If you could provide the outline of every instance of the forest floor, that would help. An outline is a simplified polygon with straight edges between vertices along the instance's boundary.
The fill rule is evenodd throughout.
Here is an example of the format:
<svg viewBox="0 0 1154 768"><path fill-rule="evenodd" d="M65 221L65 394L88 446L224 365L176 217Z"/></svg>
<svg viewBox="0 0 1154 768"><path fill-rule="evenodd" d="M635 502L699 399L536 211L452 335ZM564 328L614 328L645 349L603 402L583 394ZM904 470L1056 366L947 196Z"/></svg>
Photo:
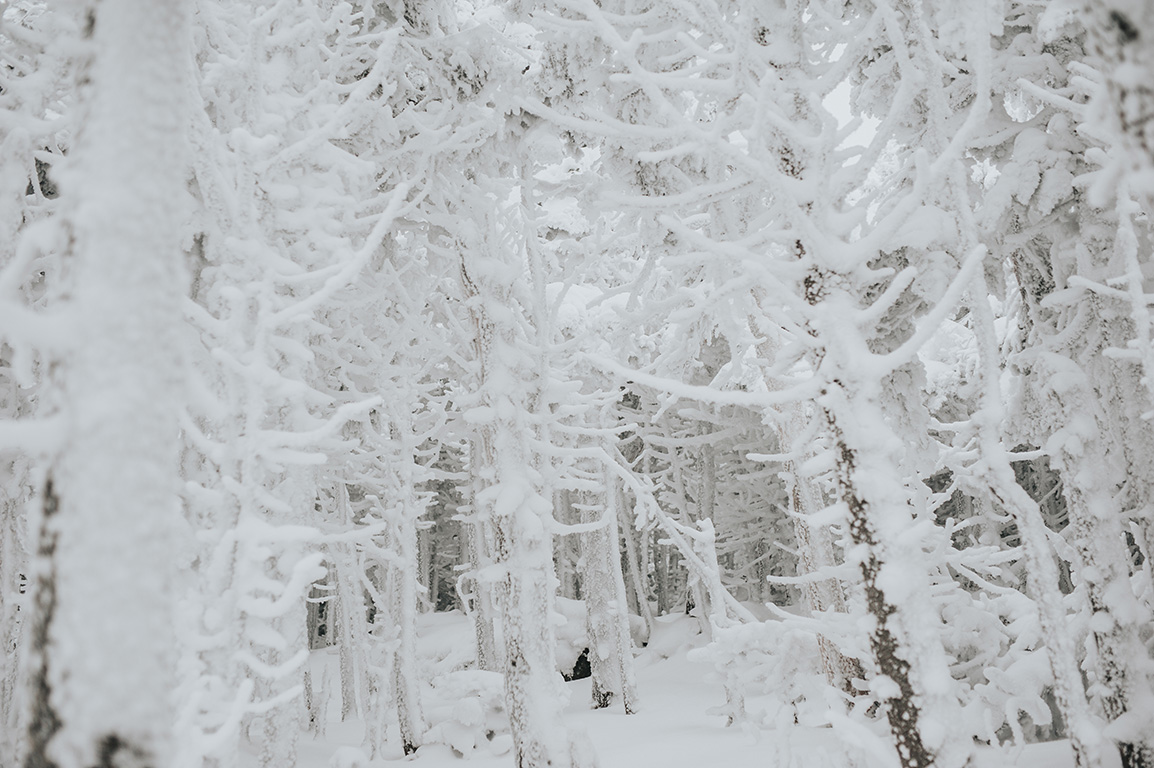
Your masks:
<svg viewBox="0 0 1154 768"><path fill-rule="evenodd" d="M695 618L665 616L636 660L640 706L637 714L625 715L620 703L607 709L589 711L590 680L566 682L570 698L565 721L571 733L586 735L604 768L840 768L854 764L846 749L866 748L877 736L866 733L831 735L831 729L795 727L762 731L751 726L726 727L724 717L707 713L725 701L721 683L713 679L711 664L691 660L689 651L702 644ZM441 682L426 690L425 715L441 743L428 743L410 757L392 753L369 760L363 747L365 726L356 718L340 722L340 692L331 690L338 678L338 656L334 648L314 652L311 660L313 680L325 680L329 719L322 733L302 735L298 768L378 768L407 763L416 768L511 768L513 763L507 726L500 713L500 676L466 671L452 672L471 651L473 640L470 622L458 613L426 616L421 631L423 661L435 675L441 669ZM984 750L974 768L1072 768L1073 760L1067 741L1058 741L1010 750ZM872 751L874 758L863 761L872 768L889 768L890 761ZM245 765L257 766L254 749ZM755 698L747 703L756 712Z"/></svg>

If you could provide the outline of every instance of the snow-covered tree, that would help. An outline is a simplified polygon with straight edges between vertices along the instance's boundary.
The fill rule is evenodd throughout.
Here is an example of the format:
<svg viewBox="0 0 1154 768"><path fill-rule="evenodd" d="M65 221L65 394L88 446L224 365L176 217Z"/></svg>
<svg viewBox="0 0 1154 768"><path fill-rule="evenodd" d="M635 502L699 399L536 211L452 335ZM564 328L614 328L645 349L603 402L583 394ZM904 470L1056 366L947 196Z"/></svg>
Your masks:
<svg viewBox="0 0 1154 768"><path fill-rule="evenodd" d="M851 764L957 768L1009 743L1068 737L1078 766L1149 767L1154 528L1154 320L1150 312L1154 16L1141 0L1020 0L971 8L924 0L634 0L161 2L0 0L0 763L42 768L239 766L250 749L262 765L292 768L331 716L364 722L366 759L487 748L527 768L593 766L594 753L565 718L565 679L587 670L593 708L644 712L633 655L666 653L673 624L717 670L725 723L784 730L831 727L827 747ZM422 633L454 620L475 636L446 650Z"/></svg>

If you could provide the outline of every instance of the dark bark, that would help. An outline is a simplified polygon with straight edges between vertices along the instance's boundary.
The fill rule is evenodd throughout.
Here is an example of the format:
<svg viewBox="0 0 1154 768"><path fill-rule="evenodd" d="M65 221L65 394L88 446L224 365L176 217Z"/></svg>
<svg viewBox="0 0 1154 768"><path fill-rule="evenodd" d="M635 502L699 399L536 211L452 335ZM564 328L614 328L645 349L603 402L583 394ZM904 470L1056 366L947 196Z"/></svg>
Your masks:
<svg viewBox="0 0 1154 768"><path fill-rule="evenodd" d="M28 732L29 749L23 768L57 768L47 756L47 746L62 725L51 701L51 686L49 682L49 636L57 602L55 557L58 535L54 528L59 503L51 476L46 481L42 505L42 514L37 553L39 571L34 594L34 618L32 622L30 641L35 660L33 673L30 681L31 693L31 715Z"/></svg>
<svg viewBox="0 0 1154 768"><path fill-rule="evenodd" d="M869 503L860 496L852 479L857 462L856 454L845 442L832 414L827 411L826 418L835 435L838 459L836 477L841 497L850 510L849 530L852 542L865 547L867 554L860 566L868 610L876 622L869 639L872 653L879 673L893 681L898 686L898 695L889 697L883 702L891 732L902 768L928 768L934 765L935 757L924 745L919 728L920 710L910 677L911 666L905 652L890 623L898 611L878 582L883 565L877 534L871 519Z"/></svg>
<svg viewBox="0 0 1154 768"><path fill-rule="evenodd" d="M156 763L147 750L137 746L115 734L109 734L100 740L98 762L93 768L154 768Z"/></svg>

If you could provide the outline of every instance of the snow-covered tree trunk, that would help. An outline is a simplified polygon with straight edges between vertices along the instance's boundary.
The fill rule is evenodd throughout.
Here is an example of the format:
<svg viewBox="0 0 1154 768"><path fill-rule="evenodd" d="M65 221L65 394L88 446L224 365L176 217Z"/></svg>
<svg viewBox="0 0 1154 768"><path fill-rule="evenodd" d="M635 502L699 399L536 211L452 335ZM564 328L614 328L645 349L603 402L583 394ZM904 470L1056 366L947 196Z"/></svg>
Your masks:
<svg viewBox="0 0 1154 768"><path fill-rule="evenodd" d="M23 645L22 638L24 621L31 604L24 598L29 562L25 525L27 521L22 509L30 502L24 498L26 459L4 461L4 466L0 473L0 642L4 643L0 651L0 755L15 759L21 748L23 715L20 698L19 655Z"/></svg>
<svg viewBox="0 0 1154 768"><path fill-rule="evenodd" d="M461 246L461 278L474 325L474 351L477 368L474 403L464 418L475 426L475 439L470 457L471 471L481 487L473 494L477 522L493 531L493 564L500 576L496 583L502 633L506 709L509 714L517 768L570 768L570 743L560 715L563 692L556 672L552 620L554 596L553 549L549 524L553 506L544 486L540 463L545 460L533 443L539 428L534 422L542 392L537 363L530 351L537 341L526 326L521 281L525 262L524 234L511 228L501 231L492 216L483 218L479 235ZM521 219L518 204L505 208L510 224Z"/></svg>
<svg viewBox="0 0 1154 768"><path fill-rule="evenodd" d="M338 542L329 547L326 556L330 580L334 588L326 595L329 608L329 624L336 627L336 641L338 645L341 699L341 721L355 715L364 716L362 690L363 677L368 674L362 652L368 635L368 627L366 619L363 581L365 577L363 560L358 557L353 544ZM336 518L343 528L351 529L354 525L347 484L338 481L333 491ZM315 716L324 719L326 702L322 702Z"/></svg>
<svg viewBox="0 0 1154 768"><path fill-rule="evenodd" d="M497 641L497 627L500 620L500 607L496 600L496 586L493 581L493 562L492 529L479 517L476 499L484 490L485 482L477 475L475 462L469 461L469 468L472 485L472 511L466 524L467 543L472 574L468 581L472 599L465 600L471 614L476 644L477 665L480 670L497 671L503 669L503 655ZM475 456L479 449L479 443L474 439L469 457Z"/></svg>
<svg viewBox="0 0 1154 768"><path fill-rule="evenodd" d="M872 624L869 634L869 641L877 671L885 687L876 691L883 703L901 765L905 768L926 768L935 764L934 746L928 745L923 734L921 694L917 687L915 666L923 662L910 642L910 631L905 624L911 620L911 605L901 603L903 598L891 594L901 582L924 579L924 572L915 565L913 572L902 574L903 560L889 552L888 543L898 537L901 526L909 524L910 518L900 495L892 495L896 483L892 477L885 486L878 482L877 471L884 479L887 468L878 461L863 468L861 459L872 457L872 452L860 442L868 432L858 429L854 443L846 438L837 413L827 407L823 411L833 435L836 463L835 476L840 499L848 508L850 538L860 552L857 556L865 590L866 605ZM873 499L862 492L863 481L867 488L878 488L885 496ZM880 532L877 518L880 513L885 521L884 533ZM869 438L871 443L876 437L875 432Z"/></svg>
<svg viewBox="0 0 1154 768"><path fill-rule="evenodd" d="M555 572L558 582L558 596L569 599L582 599L584 592L584 581L579 562L580 558L580 543L570 540L574 537L559 536L554 538L554 556ZM554 516L561 524L570 524L582 521L585 515L577 510L574 495L569 489L560 489L555 495Z"/></svg>
<svg viewBox="0 0 1154 768"><path fill-rule="evenodd" d="M420 585L418 580L417 559L417 521L425 510L425 500L418 496L413 472L412 457L414 448L411 425L404 422L402 414L394 412L399 447L398 498L394 500L395 508L388 514L393 555L388 564L389 615L394 637L394 691L403 750L406 755L414 753L421 746L426 728L421 704L417 642L417 622Z"/></svg>
<svg viewBox="0 0 1154 768"><path fill-rule="evenodd" d="M634 510L633 497L622 489L618 510L619 524L624 545L621 555L625 562L624 568L628 571L629 578L627 594L633 598L638 613L645 623L646 638L652 633L655 617L646 586L648 574L642 562L646 544L640 541L636 527L637 517Z"/></svg>
<svg viewBox="0 0 1154 768"><path fill-rule="evenodd" d="M705 617L709 617L708 634L712 635L714 628L713 615L719 611L723 618L725 613L718 589L724 589L721 582L722 574L716 553L715 494L715 464L713 447L707 443L702 448L697 458L699 464L699 481L693 491L693 495L696 499L696 517L699 527L708 526L708 535L695 540L695 547L698 554L711 570L717 573L716 583L703 584L697 578L691 581L694 591L694 601L698 611ZM710 424L704 424L701 431L707 435L712 430Z"/></svg>
<svg viewBox="0 0 1154 768"><path fill-rule="evenodd" d="M297 764L299 739L306 729L308 715L303 696L306 682L305 671L308 661L307 604L305 600L309 584L324 575L320 554L312 551L312 530L301 526L282 542L273 572L284 581L273 588L275 597L266 601L259 598L242 601L248 615L244 619L256 660L253 671L260 673L255 686L257 696L265 702L277 702L279 706L266 707L250 724L249 734L256 737L260 748L259 757L262 768L292 768ZM271 491L282 502L266 512L267 522L287 532L313 512L314 503L310 473L300 467L290 467ZM250 572L242 583L255 585L268 578L266 562L261 562L257 557L257 573ZM249 470L244 476L260 478L258 453L248 457ZM251 512L261 508L254 492L245 506Z"/></svg>
<svg viewBox="0 0 1154 768"><path fill-rule="evenodd" d="M626 714L636 712L636 691L631 638L629 629L626 594L618 542L619 507L623 496L619 479L605 472L603 493L592 496L598 503L586 504L581 511L582 522L599 526L583 535L581 557L583 592L586 608L591 674L591 703L593 708L609 707L615 695L621 698Z"/></svg>
<svg viewBox="0 0 1154 768"><path fill-rule="evenodd" d="M180 238L185 212L185 147L188 83L189 9L184 0L105 0L81 7L85 53L79 76L82 124L61 183L70 231L70 287L64 312L69 344L56 374L57 400L69 420L66 441L52 464L44 490L33 640L34 654L30 695L33 708L26 768L108 768L125 765L161 768L171 763L175 713L169 700L177 678L172 594L178 542L178 417L183 379L180 349L181 303L186 290Z"/></svg>
<svg viewBox="0 0 1154 768"><path fill-rule="evenodd" d="M627 497L620 481L606 473L605 482L610 488L613 518L609 523L608 536L610 540L608 551L615 595L611 607L615 621L617 655L615 660L621 685L621 693L624 710L628 715L636 712L639 705L633 651L633 644L625 582L621 559L623 555L619 532L625 536L630 535L621 529L623 522L627 520L626 513ZM630 522L624 522L628 527Z"/></svg>
<svg viewBox="0 0 1154 768"><path fill-rule="evenodd" d="M396 700L403 750L406 755L413 754L422 743L426 729L421 705L419 671L419 659L417 652L418 583L414 560L415 529L411 519L401 526L397 539L398 561L408 567L394 567L392 575L391 599L397 630L396 660L394 664Z"/></svg>
<svg viewBox="0 0 1154 768"><path fill-rule="evenodd" d="M40 429L26 421L38 414L46 363L52 358L43 344L54 333L43 334L41 310L50 309L53 297L45 274L58 272L65 233L54 215L60 206L55 168L61 136L71 137L76 108L71 79L78 20L65 3L36 9L36 13L7 4L0 16L0 169L0 309L7 317L0 327L0 455L0 763L19 765L26 747L26 710L21 668L27 665L28 631L33 605L28 594L37 532L35 508L45 458L55 451L59 429ZM29 431L39 445L6 434L12 428Z"/></svg>

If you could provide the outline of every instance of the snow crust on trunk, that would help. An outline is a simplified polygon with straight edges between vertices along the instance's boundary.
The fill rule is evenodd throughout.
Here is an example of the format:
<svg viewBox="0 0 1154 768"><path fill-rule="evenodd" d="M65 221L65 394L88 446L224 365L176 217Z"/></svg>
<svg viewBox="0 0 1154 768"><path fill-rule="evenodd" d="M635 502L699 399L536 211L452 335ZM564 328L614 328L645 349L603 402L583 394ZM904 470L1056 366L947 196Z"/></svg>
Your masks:
<svg viewBox="0 0 1154 768"><path fill-rule="evenodd" d="M186 285L179 239L187 206L184 190L189 8L183 0L106 0L85 12L84 41L90 61L80 74L83 119L72 162L61 179L72 237L71 291L64 309L70 323L69 354L60 364L58 398L68 423L64 447L51 469L45 495L45 527L56 544L39 588L56 592L42 656L49 696L36 704L52 710L56 724L42 755L34 743L31 764L75 768L137 760L146 765L167 765L173 757L175 654L172 591L180 535L177 455L184 374L180 342L181 300Z"/></svg>

